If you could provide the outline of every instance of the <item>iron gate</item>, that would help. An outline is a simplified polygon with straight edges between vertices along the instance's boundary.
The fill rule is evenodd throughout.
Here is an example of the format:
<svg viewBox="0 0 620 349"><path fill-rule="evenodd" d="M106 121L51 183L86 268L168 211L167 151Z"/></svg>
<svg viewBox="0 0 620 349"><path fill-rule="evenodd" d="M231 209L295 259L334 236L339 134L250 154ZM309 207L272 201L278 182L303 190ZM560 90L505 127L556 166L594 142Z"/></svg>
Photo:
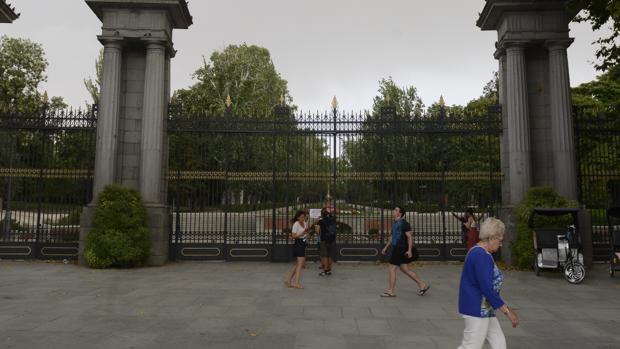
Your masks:
<svg viewBox="0 0 620 349"><path fill-rule="evenodd" d="M277 106L271 116L235 116L229 107L223 116L185 115L177 109L169 115L168 126L170 156L169 165L169 201L174 210L171 240L171 259L262 260L284 261L290 258L290 220L297 209L320 209L327 198L336 205L338 220L337 248L339 260L376 260L389 232L392 206L404 205L423 259L461 259L465 253L460 224L450 213L472 207L480 214L487 214L499 205L501 180L499 153L500 115L497 106L484 115L450 114L443 107L425 115L397 115L393 107L385 107L376 113L345 113L336 109L326 113L292 113L287 106ZM310 258L318 253L312 242L307 250Z"/></svg>
<svg viewBox="0 0 620 349"><path fill-rule="evenodd" d="M620 206L620 119L617 115L603 110L582 108L575 110L575 139L578 162L579 202L587 208L591 215L592 225L593 259L599 261L609 261L610 245L606 215L606 209L612 206Z"/></svg>
<svg viewBox="0 0 620 349"><path fill-rule="evenodd" d="M4 110L0 113L0 258L77 259L81 209L91 200L95 145L96 108L88 110L52 110L45 108L39 113L27 114Z"/></svg>

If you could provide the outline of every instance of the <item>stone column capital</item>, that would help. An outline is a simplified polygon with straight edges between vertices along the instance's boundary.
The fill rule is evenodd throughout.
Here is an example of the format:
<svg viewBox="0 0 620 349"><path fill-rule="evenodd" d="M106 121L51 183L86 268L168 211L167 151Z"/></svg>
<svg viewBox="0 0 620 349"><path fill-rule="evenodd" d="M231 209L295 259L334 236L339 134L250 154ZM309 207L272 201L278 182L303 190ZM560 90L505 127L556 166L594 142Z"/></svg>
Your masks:
<svg viewBox="0 0 620 349"><path fill-rule="evenodd" d="M142 40L145 44L147 51L150 50L163 50L167 53L168 53L170 57L174 57L176 54L176 50L174 50L173 45L171 42L157 38L150 38L146 37L148 38L143 38Z"/></svg>
<svg viewBox="0 0 620 349"><path fill-rule="evenodd" d="M504 49L507 53L518 52L523 52L525 49L528 43L528 41L509 40L511 41L503 41L500 46L500 48Z"/></svg>
<svg viewBox="0 0 620 349"><path fill-rule="evenodd" d="M573 43L574 39L572 38L567 38L569 39L549 40L545 41L545 45L548 49L550 51L554 51L565 50Z"/></svg>
<svg viewBox="0 0 620 349"><path fill-rule="evenodd" d="M506 57L506 50L503 48L498 48L493 54L493 55L496 60L499 60Z"/></svg>
<svg viewBox="0 0 620 349"><path fill-rule="evenodd" d="M101 44L106 48L121 49L124 44L124 38L120 36L107 36L101 35L97 37Z"/></svg>

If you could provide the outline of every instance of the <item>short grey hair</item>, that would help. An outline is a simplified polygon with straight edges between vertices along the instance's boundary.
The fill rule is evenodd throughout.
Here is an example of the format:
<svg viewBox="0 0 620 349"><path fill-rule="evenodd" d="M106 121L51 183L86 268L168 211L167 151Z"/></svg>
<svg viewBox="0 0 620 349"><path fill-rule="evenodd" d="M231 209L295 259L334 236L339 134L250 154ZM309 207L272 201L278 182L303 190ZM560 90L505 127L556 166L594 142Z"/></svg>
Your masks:
<svg viewBox="0 0 620 349"><path fill-rule="evenodd" d="M505 230L505 224L500 220L496 218L489 217L482 223L479 235L479 239L482 241L488 241L492 238L496 237L501 238L504 236Z"/></svg>

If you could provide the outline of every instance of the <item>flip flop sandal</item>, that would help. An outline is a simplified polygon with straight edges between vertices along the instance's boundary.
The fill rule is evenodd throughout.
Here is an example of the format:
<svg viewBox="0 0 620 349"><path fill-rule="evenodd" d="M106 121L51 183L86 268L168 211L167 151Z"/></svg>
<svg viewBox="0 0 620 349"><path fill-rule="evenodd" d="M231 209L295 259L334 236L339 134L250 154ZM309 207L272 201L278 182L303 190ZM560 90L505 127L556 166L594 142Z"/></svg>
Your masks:
<svg viewBox="0 0 620 349"><path fill-rule="evenodd" d="M426 292L430 289L431 286L429 285L427 285L427 287L423 289L419 290L418 295L420 296L424 296Z"/></svg>
<svg viewBox="0 0 620 349"><path fill-rule="evenodd" d="M397 295L393 294L386 292L383 293L379 296L388 298L397 297L395 296Z"/></svg>

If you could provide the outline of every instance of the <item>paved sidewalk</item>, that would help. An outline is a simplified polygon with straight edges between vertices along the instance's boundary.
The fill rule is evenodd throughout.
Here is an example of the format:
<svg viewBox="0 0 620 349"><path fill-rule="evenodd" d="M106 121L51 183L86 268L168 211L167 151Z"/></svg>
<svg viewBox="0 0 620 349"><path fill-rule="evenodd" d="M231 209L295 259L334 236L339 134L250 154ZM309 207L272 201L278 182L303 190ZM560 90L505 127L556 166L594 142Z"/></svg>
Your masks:
<svg viewBox="0 0 620 349"><path fill-rule="evenodd" d="M457 311L457 299L460 265L439 263L417 265L416 270L433 285L427 296L417 297L415 284L399 273L396 298L379 298L386 285L386 266L371 264L337 264L331 277L318 277L317 264L309 263L303 274L304 290L287 289L282 282L290 264L254 263L173 263L164 267L129 270L92 270L72 265L26 262L0 261L0 348L311 348L457 348L463 326ZM620 278L610 279L602 264L592 269L583 285L571 286L557 273L545 273L539 278L532 272L507 271L503 295L508 304L518 309L522 326L512 329L504 316L499 316L510 348L620 348Z"/></svg>

